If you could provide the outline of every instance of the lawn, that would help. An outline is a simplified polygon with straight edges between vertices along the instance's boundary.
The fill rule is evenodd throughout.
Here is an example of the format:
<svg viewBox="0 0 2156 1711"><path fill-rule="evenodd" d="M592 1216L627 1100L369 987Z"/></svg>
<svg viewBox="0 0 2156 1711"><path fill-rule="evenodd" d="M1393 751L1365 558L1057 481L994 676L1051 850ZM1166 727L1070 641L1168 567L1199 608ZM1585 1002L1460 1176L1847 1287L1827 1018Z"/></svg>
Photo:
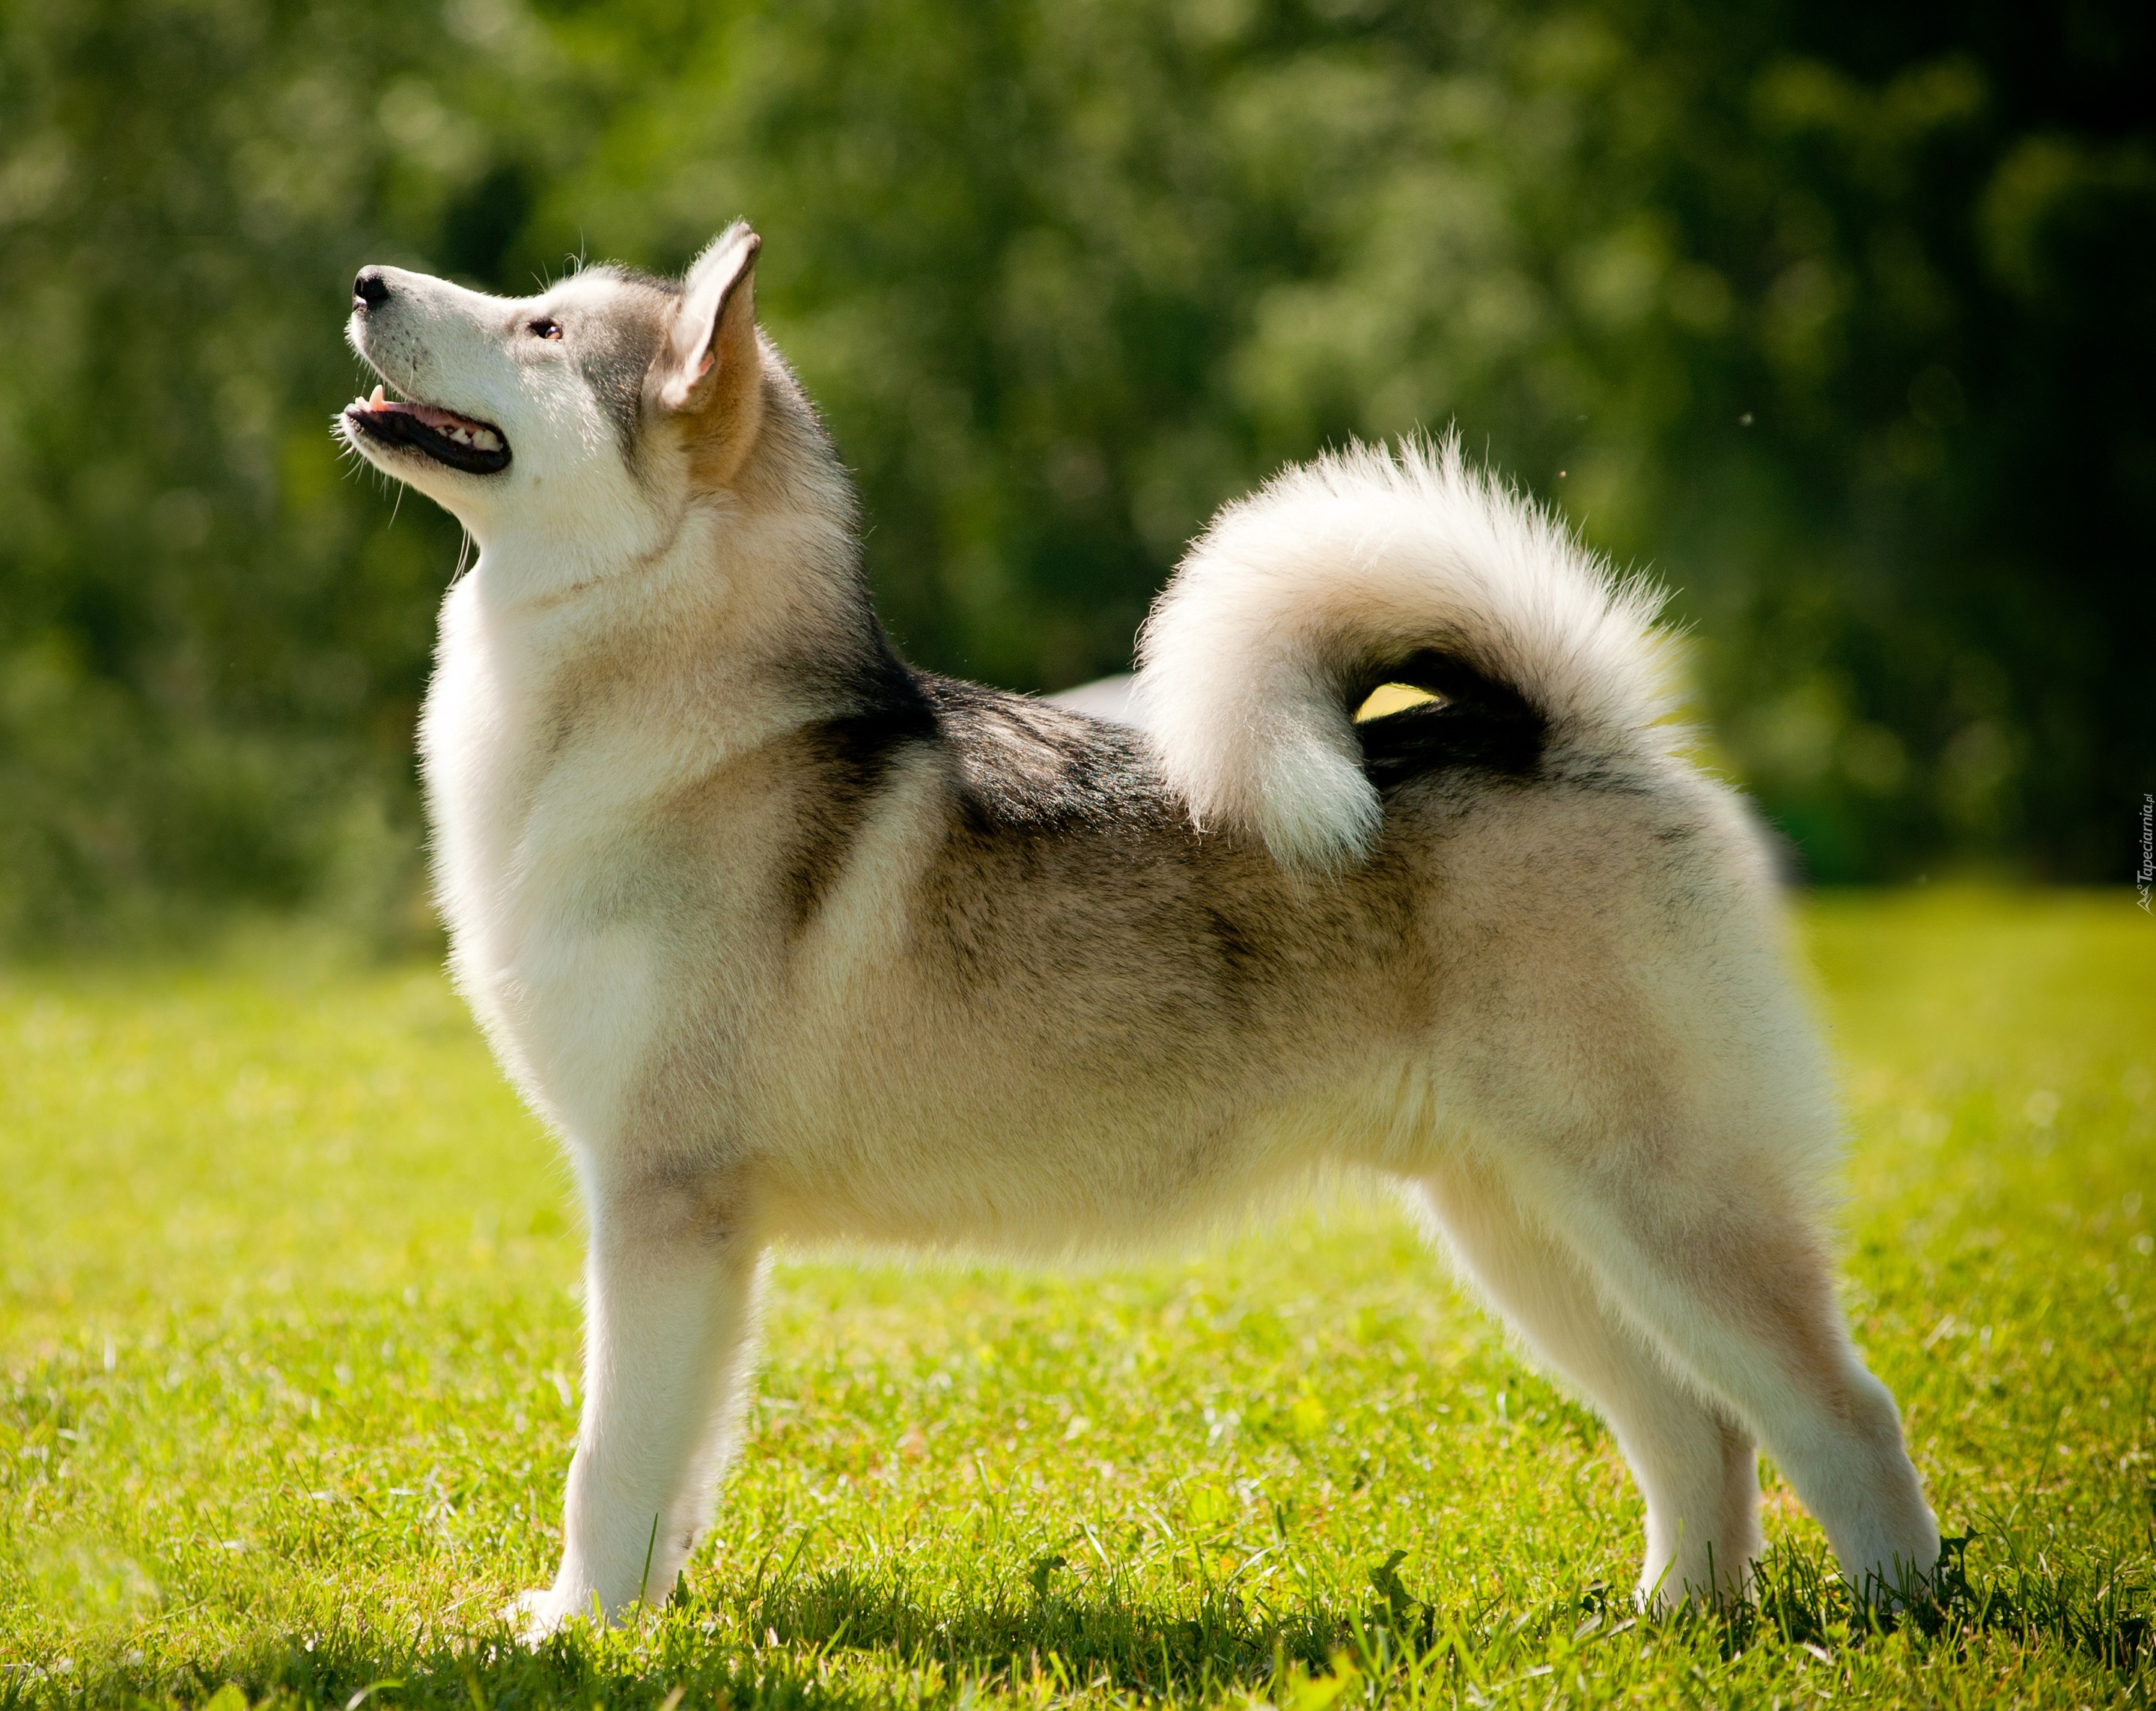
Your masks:
<svg viewBox="0 0 2156 1711"><path fill-rule="evenodd" d="M2146 1704L2156 1693L2156 930L2126 896L1933 892L1810 898L1801 917L1852 1111L1846 1298L1861 1344L1899 1398L1946 1531L1967 1539L1946 1606L1889 1631L1856 1617L1825 1580L1821 1536L1771 1476L1763 1606L1657 1622L1631 1615L1640 1505L1598 1421L1524 1366L1382 1196L1353 1200L1152 1265L1059 1276L793 1258L776 1272L757 1400L719 1523L672 1601L624 1631L511 1647L495 1612L549 1573L576 1413L578 1241L565 1176L434 969L365 966L288 935L189 968L13 970L0 982L0 1706L605 1708L1271 1703L1290 1711L1366 1704Z"/></svg>

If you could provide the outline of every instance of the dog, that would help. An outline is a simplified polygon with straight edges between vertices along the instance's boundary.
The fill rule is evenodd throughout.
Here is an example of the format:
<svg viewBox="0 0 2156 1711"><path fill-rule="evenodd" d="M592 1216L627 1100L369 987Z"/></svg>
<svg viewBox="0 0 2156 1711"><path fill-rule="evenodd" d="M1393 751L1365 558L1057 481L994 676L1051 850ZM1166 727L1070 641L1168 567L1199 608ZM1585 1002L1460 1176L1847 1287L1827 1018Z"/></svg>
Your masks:
<svg viewBox="0 0 2156 1711"><path fill-rule="evenodd" d="M346 445L453 513L478 550L447 593L418 739L452 973L506 1072L572 1161L588 1218L583 1402L556 1580L513 1606L526 1634L665 1595L712 1514L747 1390L763 1255L774 1242L892 1244L1040 1259L1133 1246L1342 1166L1396 1178L1469 1279L1531 1349L1608 1421L1645 1498L1642 1604L1742 1596L1761 1549L1757 1453L1771 1452L1862 1596L1916 1596L1940 1544L1890 1395L1859 1359L1837 1308L1823 1213L1840 1128L1821 1048L1792 981L1771 858L1741 798L1688 760L1650 590L1614 577L1543 510L1464 461L1455 439L1351 449L1287 471L1219 513L1176 571L1142 630L1135 692L1144 732L910 667L886 636L867 591L852 485L814 408L754 317L755 233L735 224L677 281L597 265L516 301L379 265L357 277L348 337L383 382L337 419ZM1353 713L1382 685L1421 691L1420 704L1358 723Z"/></svg>

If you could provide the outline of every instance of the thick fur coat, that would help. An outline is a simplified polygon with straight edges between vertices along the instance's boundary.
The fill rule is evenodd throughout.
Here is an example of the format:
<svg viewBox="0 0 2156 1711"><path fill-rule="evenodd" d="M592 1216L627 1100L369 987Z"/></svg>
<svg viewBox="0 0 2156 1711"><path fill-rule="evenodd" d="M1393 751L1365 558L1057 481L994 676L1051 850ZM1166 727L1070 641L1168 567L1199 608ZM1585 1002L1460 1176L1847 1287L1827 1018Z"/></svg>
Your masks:
<svg viewBox="0 0 2156 1711"><path fill-rule="evenodd" d="M1354 450L1286 473L1216 518L1157 604L1141 642L1144 732L911 669L892 650L867 597L850 483L815 415L752 316L755 234L735 226L677 283L599 267L514 301L386 268L359 276L350 333L388 384L340 419L349 444L459 516L480 550L446 599L420 741L454 972L506 1071L565 1144L589 1211L585 1397L557 1579L521 1606L531 1631L666 1589L712 1513L747 1377L762 1257L774 1241L868 1241L1038 1256L1132 1244L1343 1164L1396 1177L1491 1305L1609 1421L1646 1497L1645 1600L1740 1591L1759 1549L1756 1454L1769 1449L1865 1590L1909 1593L1939 1542L1889 1396L1858 1361L1837 1310L1819 1206L1838 1126L1815 1035L1791 986L1771 868L1743 804L1684 757L1646 592L1614 579L1547 515L1439 444ZM1357 724L1353 712L1386 682L1430 691L1423 706Z"/></svg>

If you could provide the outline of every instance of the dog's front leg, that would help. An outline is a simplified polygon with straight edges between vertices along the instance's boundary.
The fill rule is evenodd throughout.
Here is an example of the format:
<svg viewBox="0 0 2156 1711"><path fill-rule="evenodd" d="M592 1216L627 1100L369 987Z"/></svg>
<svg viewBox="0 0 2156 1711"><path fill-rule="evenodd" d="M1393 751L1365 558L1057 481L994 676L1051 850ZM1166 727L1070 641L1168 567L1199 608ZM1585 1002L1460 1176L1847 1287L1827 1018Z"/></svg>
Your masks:
<svg viewBox="0 0 2156 1711"><path fill-rule="evenodd" d="M738 1200L705 1180L648 1181L603 1187L591 1197L591 1243L587 1267L584 1408L565 1498L563 1559L552 1587L521 1598L513 1613L526 1636L542 1635L571 1618L598 1613L610 1620L640 1601L663 1603L709 1514L714 1487L731 1449L752 1349L760 1247Z"/></svg>

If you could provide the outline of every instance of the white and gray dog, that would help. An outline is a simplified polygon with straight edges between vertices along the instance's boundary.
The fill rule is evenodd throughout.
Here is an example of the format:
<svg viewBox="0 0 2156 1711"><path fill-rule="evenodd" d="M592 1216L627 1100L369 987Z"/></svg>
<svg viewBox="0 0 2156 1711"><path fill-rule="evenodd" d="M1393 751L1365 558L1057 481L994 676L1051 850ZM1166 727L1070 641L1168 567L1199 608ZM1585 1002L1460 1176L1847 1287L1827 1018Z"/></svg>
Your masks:
<svg viewBox="0 0 2156 1711"><path fill-rule="evenodd" d="M677 282L595 266L528 300L501 299L388 267L358 275L349 337L385 383L340 419L348 444L454 514L480 552L447 595L420 739L454 974L506 1071L572 1159L589 1215L584 1402L557 1580L518 1606L530 1633L668 1589L711 1514L747 1383L762 1257L773 1241L861 1241L1040 1256L1126 1246L1340 1164L1398 1179L1495 1308L1609 1422L1646 1499L1645 1601L1740 1593L1761 1547L1756 1457L1771 1452L1861 1590L1909 1594L1934 1565L1939 1539L1888 1394L1858 1359L1836 1305L1822 1210L1839 1125L1819 1043L1791 981L1771 864L1739 799L1685 758L1646 591L1614 579L1547 515L1440 444L1353 450L1288 471L1216 517L1155 606L1140 643L1144 732L911 668L893 651L867 594L850 483L810 403L753 318L754 233L736 224ZM1389 682L1430 691L1422 705L1357 722L1365 696Z"/></svg>

